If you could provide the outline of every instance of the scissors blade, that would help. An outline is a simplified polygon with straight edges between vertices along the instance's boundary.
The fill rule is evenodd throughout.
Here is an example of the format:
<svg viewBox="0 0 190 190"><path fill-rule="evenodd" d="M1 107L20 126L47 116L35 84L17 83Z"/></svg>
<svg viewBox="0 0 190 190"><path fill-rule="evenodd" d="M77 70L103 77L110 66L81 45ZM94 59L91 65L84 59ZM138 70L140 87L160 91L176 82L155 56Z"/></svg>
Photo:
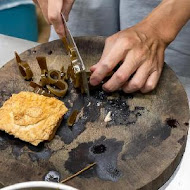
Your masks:
<svg viewBox="0 0 190 190"><path fill-rule="evenodd" d="M85 66L80 54L75 42L73 37L67 25L64 15L61 13L63 20L65 28L66 36L67 39L70 46L74 48L76 52L79 62L79 65L82 77L83 87L85 92L89 97L89 89L87 77L86 70Z"/></svg>

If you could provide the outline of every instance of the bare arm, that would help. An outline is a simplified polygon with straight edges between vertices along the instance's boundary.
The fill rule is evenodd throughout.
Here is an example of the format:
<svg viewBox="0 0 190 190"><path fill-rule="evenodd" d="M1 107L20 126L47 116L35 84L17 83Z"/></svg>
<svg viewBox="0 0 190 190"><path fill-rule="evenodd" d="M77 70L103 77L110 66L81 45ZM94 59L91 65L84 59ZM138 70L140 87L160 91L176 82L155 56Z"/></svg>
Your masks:
<svg viewBox="0 0 190 190"><path fill-rule="evenodd" d="M143 20L134 26L119 32L107 38L102 56L99 62L91 68L92 74L90 81L92 85L96 85L100 83L107 74L121 61L123 61L123 63L109 81L103 85L104 90L109 91L114 91L122 88L124 92L129 93L139 90L144 93L151 91L156 87L163 67L164 59L164 53L166 48L175 38L181 29L187 22L190 18L190 0L163 0L161 4L156 8ZM131 80L127 81L133 73L134 75Z"/></svg>
<svg viewBox="0 0 190 190"><path fill-rule="evenodd" d="M163 0L161 4L156 8L155 8L149 16L144 19L144 22L147 22L151 24L160 34L167 43L169 43L174 40L177 35L182 28L187 22L190 18L190 0Z"/></svg>

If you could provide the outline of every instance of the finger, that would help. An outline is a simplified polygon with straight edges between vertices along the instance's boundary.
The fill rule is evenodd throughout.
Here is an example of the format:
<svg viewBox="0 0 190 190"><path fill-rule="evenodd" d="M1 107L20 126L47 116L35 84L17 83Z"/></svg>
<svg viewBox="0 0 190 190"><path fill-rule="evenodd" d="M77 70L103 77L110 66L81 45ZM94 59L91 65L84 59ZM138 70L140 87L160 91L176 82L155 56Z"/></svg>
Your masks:
<svg viewBox="0 0 190 190"><path fill-rule="evenodd" d="M95 71L98 65L96 64L90 67L90 71L93 72Z"/></svg>
<svg viewBox="0 0 190 190"><path fill-rule="evenodd" d="M112 92L116 90L117 90L124 85L124 84L135 71L136 71L140 64L140 60L134 59L135 56L133 51L129 51L129 52L126 57L123 63L119 68L107 82L103 85L103 89L106 91L108 91Z"/></svg>
<svg viewBox="0 0 190 190"><path fill-rule="evenodd" d="M163 68L164 62L164 49L162 48L158 50L157 53L157 66L156 71L152 72L152 73L147 80L145 84L141 89L140 91L143 93L147 93L153 90L153 88L154 90L158 82Z"/></svg>
<svg viewBox="0 0 190 190"><path fill-rule="evenodd" d="M146 63L146 62L142 64L137 70L135 74L132 78L132 79L122 86L123 91L126 93L130 93L140 90L145 84L147 80L150 75L151 69L148 63Z"/></svg>
<svg viewBox="0 0 190 190"><path fill-rule="evenodd" d="M38 1L37 0L33 0L34 3L39 6Z"/></svg>
<svg viewBox="0 0 190 190"><path fill-rule="evenodd" d="M65 33L63 21L61 15L62 10L63 2L62 0L57 0L55 4L55 1L53 0L48 0L48 16L49 22L53 25L56 32L60 37L61 39L64 35L65 37Z"/></svg>
<svg viewBox="0 0 190 190"><path fill-rule="evenodd" d="M152 73L147 80L145 84L140 90L142 93L147 93L155 89L156 86L159 80L161 73L161 72L156 71Z"/></svg>
<svg viewBox="0 0 190 190"><path fill-rule="evenodd" d="M108 53L110 50L109 49L105 47L105 48L101 57L101 60L103 60L107 57L105 56L109 54ZM90 71L94 72L98 67L98 65L102 62L99 61L98 63L90 67Z"/></svg>
<svg viewBox="0 0 190 190"><path fill-rule="evenodd" d="M74 1L75 0L67 0L63 1L62 13L64 14L66 21L68 21L70 11L71 11Z"/></svg>
<svg viewBox="0 0 190 190"><path fill-rule="evenodd" d="M94 67L95 69L90 79L90 84L94 86L99 84L109 72L111 72L118 63L122 60L123 60L127 52L126 53L126 49L122 48L120 44L117 42L116 44L110 47L106 47L104 51L103 52L102 58L100 60L97 64L98 65Z"/></svg>
<svg viewBox="0 0 190 190"><path fill-rule="evenodd" d="M48 0L38 0L37 3L38 1L38 6L39 6L45 19L48 24L50 24L48 17Z"/></svg>
<svg viewBox="0 0 190 190"><path fill-rule="evenodd" d="M105 59L109 52L112 48L114 46L114 42L116 41L112 40L106 40L106 41L103 52L101 56L101 59L99 60L103 60ZM99 61L97 64L93 65L90 69L92 73L93 72L94 72L98 66L98 63L99 63L101 62Z"/></svg>

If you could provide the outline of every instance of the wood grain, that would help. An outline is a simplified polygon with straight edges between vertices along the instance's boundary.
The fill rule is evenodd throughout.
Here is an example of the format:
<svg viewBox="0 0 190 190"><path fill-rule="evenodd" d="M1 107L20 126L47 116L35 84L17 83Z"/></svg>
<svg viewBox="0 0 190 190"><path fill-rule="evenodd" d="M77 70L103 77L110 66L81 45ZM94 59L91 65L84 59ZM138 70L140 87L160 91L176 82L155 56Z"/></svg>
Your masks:
<svg viewBox="0 0 190 190"><path fill-rule="evenodd" d="M80 94L70 86L70 91L63 100L69 109L69 111L58 130L54 139L50 142L41 143L38 147L34 147L0 131L0 182L6 185L14 184L18 182L36 180L43 180L48 178L47 174L50 171L54 172L54 177L64 179L82 169L90 163L96 162L96 166L66 183L77 188L85 190L89 189L93 190L122 189L126 190L141 189L146 190L157 189L166 182L173 173L180 161L184 152L186 143L188 129L189 115L189 108L186 94L182 86L173 71L166 64L165 66L158 87L152 92L145 95L138 93L127 95L122 93L106 94L100 90L91 92L90 100ZM57 40L50 43L43 44L27 51L21 54L22 59L28 61L34 74L34 81L38 82L40 74L39 66L37 65L36 56L46 56L49 69L53 68L58 69L62 66L68 67L69 60L61 41ZM14 93L17 93L24 90L32 90L27 83L20 76L15 60L11 60L4 67L0 69L0 105ZM99 59L104 46L104 37L78 37L76 41L85 63L89 66L95 64ZM73 109L79 109L81 118L75 124L71 130L67 125L66 120ZM110 110L112 113L112 121L105 123L104 118Z"/></svg>

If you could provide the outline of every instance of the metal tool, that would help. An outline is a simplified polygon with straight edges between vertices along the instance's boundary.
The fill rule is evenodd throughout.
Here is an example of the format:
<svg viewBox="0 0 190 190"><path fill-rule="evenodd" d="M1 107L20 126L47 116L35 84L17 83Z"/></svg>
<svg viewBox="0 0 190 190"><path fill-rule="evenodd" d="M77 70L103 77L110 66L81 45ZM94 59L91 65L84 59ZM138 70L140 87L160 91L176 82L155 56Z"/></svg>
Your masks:
<svg viewBox="0 0 190 190"><path fill-rule="evenodd" d="M85 93L89 96L89 89L87 77L86 70L84 63L81 57L78 49L75 42L73 37L67 25L66 20L63 14L61 13L62 16L65 29L66 37L62 39L64 43L70 56L70 57L75 74L80 73L82 78L82 82L83 88Z"/></svg>

